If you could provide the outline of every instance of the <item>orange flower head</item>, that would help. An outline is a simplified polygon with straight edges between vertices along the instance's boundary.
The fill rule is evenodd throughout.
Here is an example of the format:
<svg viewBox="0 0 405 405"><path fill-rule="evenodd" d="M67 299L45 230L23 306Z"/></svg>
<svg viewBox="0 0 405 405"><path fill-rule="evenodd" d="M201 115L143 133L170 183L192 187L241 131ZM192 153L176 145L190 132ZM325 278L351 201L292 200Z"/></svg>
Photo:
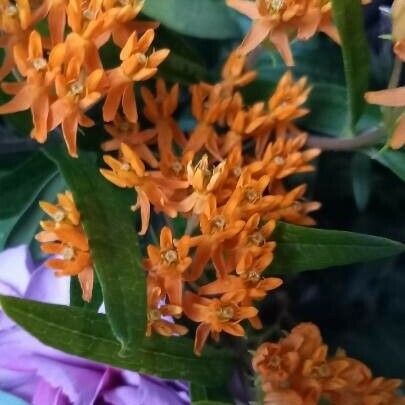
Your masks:
<svg viewBox="0 0 405 405"><path fill-rule="evenodd" d="M57 276L78 276L82 288L83 296L83 300L89 302L92 296L93 282L94 278L92 261L88 241L80 222L80 214L75 205L72 194L68 191L63 194L58 194L58 202L56 205L43 201L40 202L40 206L49 216L52 220L42 221L40 224L43 230L36 235L36 239L41 243L41 250L45 253L59 256L46 260L46 266L54 270Z"/></svg>
<svg viewBox="0 0 405 405"><path fill-rule="evenodd" d="M180 325L163 318L172 316L177 317L182 314L182 310L181 306L161 304L162 294L159 287L153 287L148 293L148 301L147 324L146 336L151 336L153 331L165 337L184 335L188 332L187 328L181 325Z"/></svg>
<svg viewBox="0 0 405 405"><path fill-rule="evenodd" d="M245 332L240 322L245 319L251 318L257 315L257 309L253 307L247 307L239 306L236 301L227 301L223 299L210 299L204 298L190 292L186 292L184 298L184 311L187 317L200 324L197 328L194 349L196 355L201 355L201 353L209 334L217 341L221 332L224 332L234 336L244 336Z"/></svg>
<svg viewBox="0 0 405 405"><path fill-rule="evenodd" d="M189 236L184 236L178 241L174 240L170 228L164 227L161 232L160 237L160 246L149 245L147 249L149 258L145 262L146 269L152 274L155 274L158 278L162 280L164 291L168 296L171 303L175 305L182 305L183 275L191 264L192 260L188 255L191 243Z"/></svg>
<svg viewBox="0 0 405 405"><path fill-rule="evenodd" d="M138 119L135 98L133 91L133 83L149 79L155 75L157 71L157 67L166 59L169 54L169 50L165 49L154 51L149 55L146 55L154 39L155 34L153 29L148 29L139 39L136 32L132 33L120 53L121 65L108 73L110 84L103 110L103 116L105 121L113 121L121 102L124 114L130 122L136 123Z"/></svg>

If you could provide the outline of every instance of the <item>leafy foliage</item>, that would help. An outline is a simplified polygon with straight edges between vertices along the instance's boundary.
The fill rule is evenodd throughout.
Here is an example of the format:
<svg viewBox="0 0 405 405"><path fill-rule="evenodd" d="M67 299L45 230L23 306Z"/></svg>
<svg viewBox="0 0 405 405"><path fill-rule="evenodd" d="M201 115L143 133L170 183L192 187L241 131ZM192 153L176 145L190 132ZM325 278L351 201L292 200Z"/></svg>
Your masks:
<svg viewBox="0 0 405 405"><path fill-rule="evenodd" d="M123 355L119 344L112 333L108 322L105 316L91 311L70 307L42 303L3 296L0 300L2 307L9 316L44 343L63 351L115 366L163 377L182 379L211 386L227 380L229 376L232 365L230 358L223 350L208 348L201 359L194 356L192 349L192 340L185 338L177 338L165 339L161 337L145 338L132 344L129 352ZM133 326L139 335L144 335L144 329L139 325Z"/></svg>
<svg viewBox="0 0 405 405"><path fill-rule="evenodd" d="M71 159L62 148L47 149L47 155L56 162L69 188L72 192L82 216L83 225L90 244L95 269L102 288L106 309L113 331L124 347L130 345L135 338L139 339L135 328L144 329L146 320L145 278L140 263L141 258L136 233L132 222L131 201L131 193L122 192L104 180L100 174L93 156L82 153L79 159Z"/></svg>
<svg viewBox="0 0 405 405"><path fill-rule="evenodd" d="M279 223L273 236L277 243L277 247L274 261L270 267L270 271L275 274L282 274L295 273L310 270L317 270L327 268L333 266L346 265L354 263L370 261L387 257L405 252L405 245L388 239L367 235L343 231L334 231L295 226L290 224Z"/></svg>

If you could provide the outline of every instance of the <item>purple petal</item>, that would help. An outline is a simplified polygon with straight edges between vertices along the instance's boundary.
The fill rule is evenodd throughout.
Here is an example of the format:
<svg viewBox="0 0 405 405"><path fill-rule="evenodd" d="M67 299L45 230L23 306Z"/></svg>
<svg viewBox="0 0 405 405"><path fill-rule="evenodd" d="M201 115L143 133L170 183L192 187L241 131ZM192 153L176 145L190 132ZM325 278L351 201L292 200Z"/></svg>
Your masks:
<svg viewBox="0 0 405 405"><path fill-rule="evenodd" d="M30 272L34 267L27 246L19 246L19 247L8 249L0 253L0 293L17 296L22 296L26 289L30 279Z"/></svg>
<svg viewBox="0 0 405 405"><path fill-rule="evenodd" d="M69 305L70 295L70 277L56 277L53 272L44 266L39 266L33 273L25 294L25 298L43 302L65 305Z"/></svg>
<svg viewBox="0 0 405 405"><path fill-rule="evenodd" d="M69 405L72 403L68 399L63 393L61 388L57 388L53 387L45 381L41 381L37 386L32 401L32 405L43 405L47 404L52 405Z"/></svg>

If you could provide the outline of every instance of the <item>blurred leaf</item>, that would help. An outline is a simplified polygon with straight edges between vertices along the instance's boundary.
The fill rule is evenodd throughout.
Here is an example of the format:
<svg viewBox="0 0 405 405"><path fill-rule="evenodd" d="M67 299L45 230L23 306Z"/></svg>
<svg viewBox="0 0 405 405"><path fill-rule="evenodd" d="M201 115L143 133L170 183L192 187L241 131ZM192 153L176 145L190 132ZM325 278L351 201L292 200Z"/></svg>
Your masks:
<svg viewBox="0 0 405 405"><path fill-rule="evenodd" d="M40 220L44 217L44 213L39 206L39 201L43 200L50 201L55 201L57 193L62 192L65 187L65 183L60 175L56 174L52 178L43 188L33 203L20 219L12 231L7 241L7 246L17 246L23 244L30 244L38 230Z"/></svg>
<svg viewBox="0 0 405 405"><path fill-rule="evenodd" d="M368 204L370 196L371 190L371 180L372 176L371 169L371 163L370 159L366 156L361 154L355 154L352 161L352 184L354 197L359 211L364 211Z"/></svg>
<svg viewBox="0 0 405 405"><path fill-rule="evenodd" d="M16 225L21 215L17 215L12 217L4 219L0 219L0 251L1 251L5 248L7 241L8 238L13 229Z"/></svg>
<svg viewBox="0 0 405 405"><path fill-rule="evenodd" d="M228 405L234 403L226 387L208 387L198 384L191 384L191 403L194 405Z"/></svg>
<svg viewBox="0 0 405 405"><path fill-rule="evenodd" d="M196 357L193 353L193 342L188 338L167 338L156 336L149 338L143 336L142 341L135 342L125 357L120 351L120 346L113 336L105 316L87 310L57 305L45 304L37 302L2 296L0 300L2 307L8 316L45 344L60 350L112 366L172 379L181 379L209 386L225 385L232 369L230 358L223 350L206 347L202 358ZM143 325L135 324L136 334L144 335Z"/></svg>
<svg viewBox="0 0 405 405"><path fill-rule="evenodd" d="M334 17L334 21L338 29L340 35L348 95L348 102L350 113L350 117L351 127L354 128L362 113L365 102L364 95L368 88L369 80L369 54L367 38L365 34L362 9L361 2L356 0L332 0L332 4Z"/></svg>
<svg viewBox="0 0 405 405"><path fill-rule="evenodd" d="M204 65L204 61L199 53L191 45L189 41L182 36L162 26L158 30L158 35L155 41L157 48L169 48L170 52L169 57L159 66L159 75L161 76L170 83L179 83L183 85L187 85L191 83L196 83L207 79L208 73Z"/></svg>
<svg viewBox="0 0 405 405"><path fill-rule="evenodd" d="M54 175L56 170L55 165L47 159L41 153L37 153L10 173L0 178L0 189L2 193L0 203L0 218L8 218L20 214L28 208L36 197L45 184L49 182Z"/></svg>
<svg viewBox="0 0 405 405"><path fill-rule="evenodd" d="M287 224L279 223L272 237L277 243L275 258L269 269L270 273L279 274L298 273L303 271L324 269L330 267L371 261L399 254L405 251L405 245L401 243L384 238L374 236L343 231L324 230Z"/></svg>
<svg viewBox="0 0 405 405"><path fill-rule="evenodd" d="M89 242L94 266L101 285L107 314L111 324L112 330L124 347L128 346L136 339L140 339L137 328L145 331L146 317L146 284L145 277L141 264L141 256L137 237L133 224L133 214L130 209L133 198L133 192L117 188L102 177L93 156L82 152L77 159L70 158L63 147L51 149L47 148L46 153L58 166L72 194L82 217L82 223Z"/></svg>
<svg viewBox="0 0 405 405"><path fill-rule="evenodd" d="M180 33L201 38L214 39L228 39L237 37L240 33L239 28L235 21L231 18L228 8L223 0L147 0L142 11L145 15Z"/></svg>
<svg viewBox="0 0 405 405"><path fill-rule="evenodd" d="M366 153L373 159L374 159L389 169L398 176L401 180L405 181L405 151L401 150L393 150L388 148L384 148L381 152L374 149L367 150Z"/></svg>

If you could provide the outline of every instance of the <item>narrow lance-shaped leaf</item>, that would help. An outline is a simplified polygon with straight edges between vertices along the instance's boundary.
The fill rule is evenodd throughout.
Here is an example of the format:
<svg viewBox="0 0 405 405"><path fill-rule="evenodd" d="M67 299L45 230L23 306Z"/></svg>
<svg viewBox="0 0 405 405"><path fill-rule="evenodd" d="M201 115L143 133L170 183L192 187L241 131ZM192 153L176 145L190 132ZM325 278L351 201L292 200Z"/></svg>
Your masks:
<svg viewBox="0 0 405 405"><path fill-rule="evenodd" d="M140 342L135 342L127 356L122 356L120 352L120 346L114 337L105 316L87 310L64 306L48 304L15 298L2 296L0 302L6 314L33 335L44 343L62 351L118 367L158 376L163 378L182 379L208 386L226 385L232 369L231 357L222 350L207 347L202 357L196 357L193 353L193 342L187 337L178 338L146 337ZM136 327L139 334L144 332L143 327Z"/></svg>
<svg viewBox="0 0 405 405"><path fill-rule="evenodd" d="M364 105L364 93L367 91L369 82L369 50L364 28L361 0L332 0L334 21L338 29L340 35L348 95L348 101L351 119L351 127L354 128L362 113Z"/></svg>
<svg viewBox="0 0 405 405"><path fill-rule="evenodd" d="M164 25L180 33L201 38L214 39L226 39L238 37L239 31L239 27L232 18L228 9L223 0L146 0L143 10L144 14L151 18L161 22Z"/></svg>
<svg viewBox="0 0 405 405"><path fill-rule="evenodd" d="M279 274L297 273L310 270L317 270L335 266L371 261L395 255L405 251L405 245L388 239L374 236L343 231L334 231L317 229L279 223L273 237L277 244L274 261L269 269L270 273Z"/></svg>
<svg viewBox="0 0 405 405"><path fill-rule="evenodd" d="M85 232L88 238L95 269L101 286L107 314L113 331L123 346L127 346L135 339L140 339L144 333L136 332L145 328L146 320L146 282L140 263L141 259L137 236L133 224L133 214L130 209L133 193L116 188L102 177L92 155L87 155L82 152L80 157L76 159L70 158L63 148L46 149L47 155L56 162L69 188L72 192L80 213Z"/></svg>

